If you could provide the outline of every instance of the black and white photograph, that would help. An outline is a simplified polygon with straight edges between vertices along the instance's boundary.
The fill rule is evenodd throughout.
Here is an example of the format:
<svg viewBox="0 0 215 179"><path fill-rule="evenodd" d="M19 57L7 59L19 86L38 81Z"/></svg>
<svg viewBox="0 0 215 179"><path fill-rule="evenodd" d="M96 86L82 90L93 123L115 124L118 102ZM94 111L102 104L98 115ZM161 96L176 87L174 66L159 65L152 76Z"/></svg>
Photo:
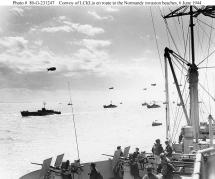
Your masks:
<svg viewBox="0 0 215 179"><path fill-rule="evenodd" d="M66 0L46 1L12 1L6 5L0 3L0 162L0 179L215 179L215 150L214 146L215 124L215 7L212 3L205 4L201 1L138 1L102 1Z"/></svg>

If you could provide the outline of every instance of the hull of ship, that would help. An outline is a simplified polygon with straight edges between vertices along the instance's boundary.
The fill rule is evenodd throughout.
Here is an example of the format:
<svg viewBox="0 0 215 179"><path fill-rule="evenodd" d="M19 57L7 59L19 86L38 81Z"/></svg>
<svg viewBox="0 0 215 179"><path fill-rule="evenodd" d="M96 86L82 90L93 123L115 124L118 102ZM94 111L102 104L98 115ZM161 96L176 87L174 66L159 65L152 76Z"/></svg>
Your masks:
<svg viewBox="0 0 215 179"><path fill-rule="evenodd" d="M147 106L147 108L151 109L152 108L160 108L160 106Z"/></svg>
<svg viewBox="0 0 215 179"><path fill-rule="evenodd" d="M158 126L162 125L162 123L153 123L152 126Z"/></svg>
<svg viewBox="0 0 215 179"><path fill-rule="evenodd" d="M48 115L61 114L61 112L21 112L21 114L23 117L32 116L44 116Z"/></svg>
<svg viewBox="0 0 215 179"><path fill-rule="evenodd" d="M105 105L102 107L107 108L116 108L118 106L105 106Z"/></svg>

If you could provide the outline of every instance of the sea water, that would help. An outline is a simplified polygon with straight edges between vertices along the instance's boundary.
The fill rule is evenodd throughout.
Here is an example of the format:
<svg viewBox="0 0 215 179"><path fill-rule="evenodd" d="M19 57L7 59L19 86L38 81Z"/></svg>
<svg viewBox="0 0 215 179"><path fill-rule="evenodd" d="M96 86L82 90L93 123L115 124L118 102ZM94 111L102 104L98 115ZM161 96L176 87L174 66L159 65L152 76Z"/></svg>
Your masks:
<svg viewBox="0 0 215 179"><path fill-rule="evenodd" d="M65 103L53 104L49 104L48 109L60 110L63 113L60 115L21 117L20 110L27 110L32 111L41 108L41 104L29 103L0 103L0 160L0 178L9 179L17 179L27 173L40 168L40 166L31 164L31 162L40 163L46 158L53 157L53 164L57 155L64 153L64 160L68 160L72 161L78 158L73 119L71 107ZM150 152L155 139L160 138L163 145L165 138L165 111L164 107L153 109L149 109L137 102L118 104L118 108L104 109L101 103L92 102L92 103L81 102L77 102L74 106L74 116L77 133L77 138L80 158L82 162L88 162L109 159L104 154L112 155L117 146L121 145L122 147L131 146L130 152L134 151L135 147L139 147L141 151L145 151ZM152 123L155 119L164 124L161 126L152 127Z"/></svg>

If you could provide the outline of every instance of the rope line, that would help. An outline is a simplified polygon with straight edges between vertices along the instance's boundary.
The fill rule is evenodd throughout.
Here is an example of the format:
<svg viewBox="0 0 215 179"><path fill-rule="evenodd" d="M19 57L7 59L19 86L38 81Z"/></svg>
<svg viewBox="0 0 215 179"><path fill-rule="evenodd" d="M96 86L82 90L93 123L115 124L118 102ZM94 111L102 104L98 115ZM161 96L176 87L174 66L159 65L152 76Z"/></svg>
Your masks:
<svg viewBox="0 0 215 179"><path fill-rule="evenodd" d="M154 34L155 36L156 46L159 59L161 67L163 78L164 76L164 74L162 65L161 58L158 45L156 31L155 30L154 19L152 13L151 6L150 9L150 13L152 21Z"/></svg>

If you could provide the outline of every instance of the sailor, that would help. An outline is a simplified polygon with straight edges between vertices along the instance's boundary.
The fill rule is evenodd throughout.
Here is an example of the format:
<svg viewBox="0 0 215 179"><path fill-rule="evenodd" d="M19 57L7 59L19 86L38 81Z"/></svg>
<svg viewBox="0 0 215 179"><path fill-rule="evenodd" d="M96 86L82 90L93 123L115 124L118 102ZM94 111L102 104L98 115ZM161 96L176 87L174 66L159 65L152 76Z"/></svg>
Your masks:
<svg viewBox="0 0 215 179"><path fill-rule="evenodd" d="M180 145L181 141L182 143L183 137L183 129L181 129L181 130L178 141Z"/></svg>
<svg viewBox="0 0 215 179"><path fill-rule="evenodd" d="M113 160L117 160L121 157L123 156L123 152L122 151L121 146L117 146L117 149L114 153L114 155Z"/></svg>
<svg viewBox="0 0 215 179"><path fill-rule="evenodd" d="M138 157L140 153L139 152L139 148L136 148L135 151L132 156L133 156L133 159L139 158Z"/></svg>
<svg viewBox="0 0 215 179"><path fill-rule="evenodd" d="M63 179L66 179L71 178L71 173L70 168L71 170L70 166L70 162L68 159L66 162L62 163L61 169L62 167L61 175Z"/></svg>
<svg viewBox="0 0 215 179"><path fill-rule="evenodd" d="M161 163L160 154L164 151L162 145L160 143L160 139L156 139L154 146L152 148L152 152L155 158L155 167L154 165L155 169L158 169L158 167L160 164Z"/></svg>
<svg viewBox="0 0 215 179"><path fill-rule="evenodd" d="M80 163L80 159L76 160L74 160L74 163L71 163L70 168L71 172L74 173L80 174L83 170L81 164Z"/></svg>
<svg viewBox="0 0 215 179"><path fill-rule="evenodd" d="M103 179L102 175L98 172L96 168L96 164L95 163L91 163L90 166L90 173L88 175L90 176L89 179Z"/></svg>
<svg viewBox="0 0 215 179"><path fill-rule="evenodd" d="M139 168L137 160L137 158L132 158L132 160L130 162L130 172L133 177L135 178L133 179L139 179L140 177L139 172Z"/></svg>
<svg viewBox="0 0 215 179"><path fill-rule="evenodd" d="M120 178L121 176L121 174L123 170L122 165L122 161L120 159L123 155L123 153L121 149L121 146L117 146L117 149L114 153L113 161L112 164L114 176L116 178Z"/></svg>
<svg viewBox="0 0 215 179"><path fill-rule="evenodd" d="M154 169L150 166L149 166L145 169L147 170L147 174L144 175L142 179L158 179L158 177L156 175L152 173L152 169Z"/></svg>
<svg viewBox="0 0 215 179"><path fill-rule="evenodd" d="M138 161L140 165L141 169L144 169L145 164L149 163L149 162L146 156L146 152L144 151L140 153L138 159Z"/></svg>
<svg viewBox="0 0 215 179"><path fill-rule="evenodd" d="M173 179L173 171L174 171L176 170L174 166L172 165L174 164L171 164L169 159L166 157L164 153L162 153L160 154L161 162L161 173L163 177L163 179Z"/></svg>
<svg viewBox="0 0 215 179"><path fill-rule="evenodd" d="M61 169L64 171L68 171L69 170L70 162L68 159L67 161L62 163Z"/></svg>
<svg viewBox="0 0 215 179"><path fill-rule="evenodd" d="M167 156L170 160L172 158L172 154L173 150L169 143L169 141L165 141L166 146L165 150L166 158Z"/></svg>

